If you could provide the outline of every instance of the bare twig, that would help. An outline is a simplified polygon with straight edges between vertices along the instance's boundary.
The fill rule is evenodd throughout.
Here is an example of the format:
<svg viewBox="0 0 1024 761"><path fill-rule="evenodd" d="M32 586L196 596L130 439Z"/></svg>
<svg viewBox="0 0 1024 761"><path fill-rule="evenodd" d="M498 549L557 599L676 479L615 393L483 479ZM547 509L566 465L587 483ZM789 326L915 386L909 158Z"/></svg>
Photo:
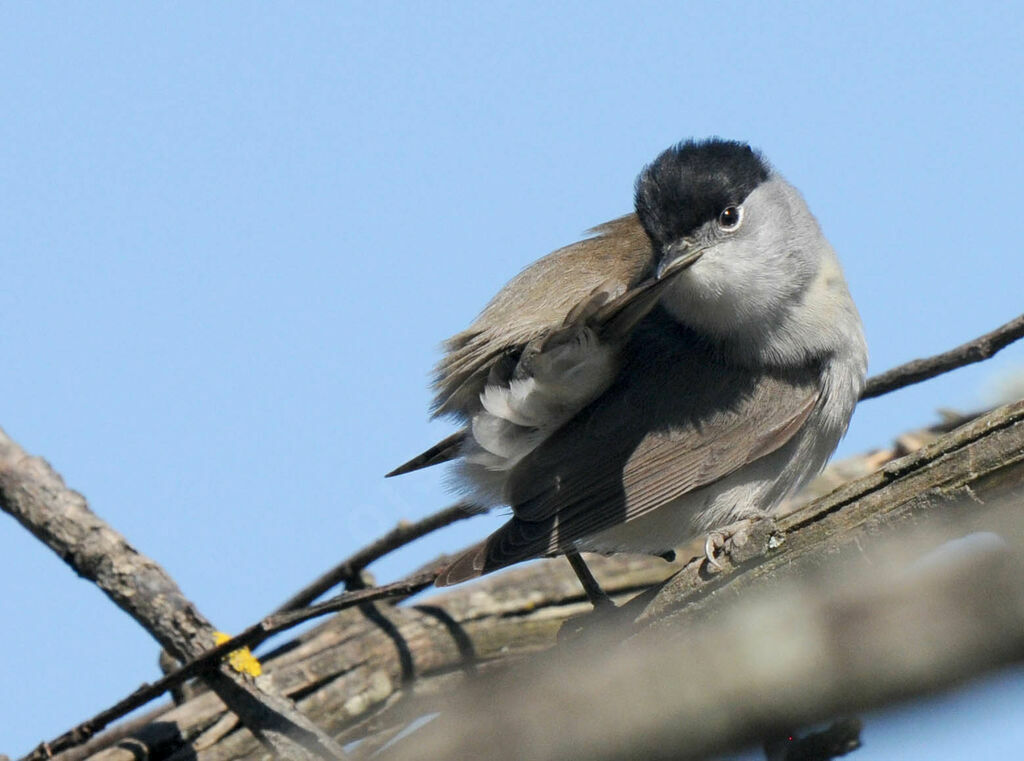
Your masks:
<svg viewBox="0 0 1024 761"><path fill-rule="evenodd" d="M432 585L438 574L434 571L417 574L395 582L385 585L350 591L336 596L321 603L304 608L273 614L254 626L250 627L223 645L230 646L229 651L245 646L254 646L270 636L317 617L336 612L368 602L397 597L405 597L416 593Z"/></svg>
<svg viewBox="0 0 1024 761"><path fill-rule="evenodd" d="M279 613L300 608L309 604L335 585L343 582L350 584L359 577L359 573L374 561L436 530L480 513L483 509L469 502L461 501L413 523L400 523L393 529L370 544L362 548L295 594L279 606L275 612Z"/></svg>
<svg viewBox="0 0 1024 761"><path fill-rule="evenodd" d="M208 671L211 665L227 653L245 644L255 645L273 634L315 617L373 600L400 598L414 593L432 583L431 573L417 574L388 586L348 592L309 609L295 610L318 596L337 583L353 581L364 568L374 561L414 540L451 523L474 514L478 510L466 503L458 503L412 524L401 525L351 556L285 602L278 611L224 644L199 654L183 666L152 685L145 685L120 703L70 731L49 745L52 751L80 742L106 724L192 677ZM872 398L989 357L1024 335L1024 314L996 330L943 354L907 363L870 379L861 398Z"/></svg>
<svg viewBox="0 0 1024 761"><path fill-rule="evenodd" d="M90 510L83 496L67 488L59 475L41 458L29 456L0 429L0 507L56 553L79 575L92 581L176 658L184 661L205 651L213 640L213 627L184 596L175 583L159 565L139 552ZM210 687L261 741L282 757L299 761L343 756L341 748L282 697L260 691L253 682L226 665L222 664L203 675ZM68 742L80 742L92 733L79 731ZM54 750L53 746L40 746L39 756L49 756Z"/></svg>
<svg viewBox="0 0 1024 761"><path fill-rule="evenodd" d="M873 398L910 385L915 384L960 367L988 359L1010 344L1024 337L1024 314L993 331L946 352L924 359L913 360L869 379L861 396L861 400Z"/></svg>
<svg viewBox="0 0 1024 761"><path fill-rule="evenodd" d="M452 590L431 604L387 609L389 632L353 614L326 625L307 641L272 664L274 680L291 694L305 693L303 707L333 733L349 741L436 710L431 696L463 692L465 681L459 674L467 657L484 666L483 674L513 662L515 673L555 643L555 634L564 618L584 612L578 585L564 562L555 561L511 569L472 586ZM712 605L734 599L757 600L762 596L751 588L760 581L773 584L802 567L819 567L823 545L833 554L838 541L859 557L871 552L869 562L904 554L871 547L881 528L903 513L914 523L933 510L937 517L980 513L980 500L991 504L995 495L1020 490L1024 475L1024 405L1014 405L982 417L905 458L844 487L777 524L786 541L754 567L734 570L735 551L719 558L729 571L708 575L694 562L661 588L649 588L673 569L660 560L627 555L599 559L594 569L608 590L634 595L643 588L649 590L627 605L630 618L640 603L647 626L669 632L694 620L723 623ZM246 733L234 733L198 759L253 758L260 752ZM212 705L189 716L189 724L175 724L182 719L167 717L172 734L210 725L220 709ZM759 739L780 729L765 726ZM599 653L596 663L608 661L608 653ZM564 732L578 724L565 721ZM469 644L456 645L456 634ZM442 611L448 623L434 618ZM123 751L109 758L127 758ZM952 500L962 494L967 503ZM790 716L781 726L793 726ZM711 700L716 693L700 694Z"/></svg>
<svg viewBox="0 0 1024 761"><path fill-rule="evenodd" d="M230 653L242 647L253 647L273 635L310 619L366 603L391 597L410 595L432 584L436 575L427 573L415 576L387 585L345 593L313 607L271 615L229 640L202 653L152 684L144 684L119 702L44 745L49 751L42 751L43 746L24 757L21 761L40 761L55 753L83 742L109 724L192 678L204 675Z"/></svg>
<svg viewBox="0 0 1024 761"><path fill-rule="evenodd" d="M104 727L90 729L80 725L66 734L80 730L78 737L87 737L69 748L63 747L58 751L60 761L80 761L138 732L154 722L172 707L166 704L159 704L142 713L108 728Z"/></svg>

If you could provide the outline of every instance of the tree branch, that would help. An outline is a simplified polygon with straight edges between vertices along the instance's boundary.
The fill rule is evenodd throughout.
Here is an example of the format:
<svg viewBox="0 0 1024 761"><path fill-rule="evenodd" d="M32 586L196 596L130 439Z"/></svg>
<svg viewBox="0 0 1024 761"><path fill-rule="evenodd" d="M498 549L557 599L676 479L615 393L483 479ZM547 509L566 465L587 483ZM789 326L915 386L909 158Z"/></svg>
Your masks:
<svg viewBox="0 0 1024 761"><path fill-rule="evenodd" d="M409 577L391 584L344 593L315 606L271 615L232 638L201 653L152 684L144 684L124 699L25 756L21 761L40 761L84 741L109 724L194 677L207 677L210 670L218 665L222 659L235 650L245 647L253 647L273 635L311 619L378 600L411 595L432 584L437 574L427 573Z"/></svg>
<svg viewBox="0 0 1024 761"><path fill-rule="evenodd" d="M599 645L597 655L566 673L551 666L550 679L572 685L584 670L601 674L602 664L620 659L616 642L633 631L623 648L663 633L686 640L653 646L662 653L687 653L694 621L708 622L707 641L731 642L732 625L749 628L729 610L731 600L776 609L764 596L820 569L834 569L838 578L861 579L852 566L868 568L868 579L853 586L867 594L873 589L872 576L895 594L895 574L885 570L887 559L910 556L913 543L903 538L894 547L879 539L901 527L950 522L959 532L989 528L1011 537L1024 536L1019 524L996 525L995 502L1024 499L1024 403L990 413L782 518L768 530L733 541L720 561L728 570L713 574L702 562L667 564L661 560L629 555L592 559L592 569L606 588L622 605L625 628ZM264 666L284 694L301 696L300 707L342 742L365 739L360 748L374 748L420 715L451 710L438 696L461 696L472 681L493 687L467 701L466 718L506 710L494 702L511 687L491 683L489 675L509 671L513 683L550 663L540 651L567 652L571 647L556 644L563 622L590 609L565 561L556 559L511 569L413 606L381 607L371 619L363 609L350 609L308 633ZM792 671L790 694L805 689L808 699L800 704L755 699L764 686L749 676L741 689L756 697L738 704L739 737L763 738L829 711L844 714L861 707L860 699L885 701L954 683L966 675L1013 660L1014 638L1003 646L986 639L981 660L974 660L974 645L943 640L955 631L933 611L923 617L942 631L918 635L942 646L922 652L913 639L904 639L903 655L934 682L908 680L897 670L890 672L903 693L871 671L880 691L871 694L822 666L819 681L801 682L803 671ZM175 737L189 736L217 720L218 706L196 698L135 735L147 747L175 747ZM813 611L828 611L824 622L841 620L841 631L859 632L860 621L877 620L850 601L848 590L824 595L825 584L812 583L795 592L795 600L820 600L822 606L798 619L820 633ZM234 732L197 756L197 761L253 759L259 750L247 732ZM1002 586L991 587L983 569L972 568L970 595L1016 610L1013 599L1000 601ZM567 738L587 729L563 713L585 708L577 698L546 708ZM715 684L718 670L688 673L679 684L715 703ZM722 725L720 709L693 719L665 718L669 724L722 729L718 742L737 724ZM762 648L750 651L770 664L792 650L789 641L765 635ZM823 681L849 697L849 703L815 702ZM487 718L455 734L463 740L494 728ZM133 761L128 748L104 751L104 761ZM514 740L496 741L516 750L531 746L530 735L522 733ZM901 626L903 597L891 602L889 618ZM418 732L410 738L421 758L431 755ZM784 707L766 716L757 705L777 704ZM972 616L984 615L969 601L960 603ZM628 704L634 694L626 689L615 705ZM701 651L707 659L733 648ZM960 595L965 586L953 581L947 588ZM543 691L531 694L528 702L538 703ZM1007 634L1000 623L992 637ZM508 722L523 714L511 708ZM458 748L446 757L462 757ZM606 687L594 694L607 697Z"/></svg>
<svg viewBox="0 0 1024 761"><path fill-rule="evenodd" d="M83 496L67 488L58 474L41 458L29 456L0 429L0 506L59 556L81 576L96 583L115 604L131 616L173 656L184 661L205 651L213 641L213 627L183 595L178 587L160 566L139 552L90 510ZM222 663L216 669L203 675L206 682L255 734L279 755L298 761L321 758L336 758L342 755L340 747L297 712L285 698L261 692L253 683ZM69 741L80 741L89 735L80 730ZM53 746L41 750L45 754L53 752Z"/></svg>
<svg viewBox="0 0 1024 761"><path fill-rule="evenodd" d="M1024 660L1024 525L1019 506L1024 496L1024 401L997 410L776 522L764 521L731 545L724 573L715 573L702 559L691 563L665 583L624 605L618 630L600 624L576 647L560 647L510 670L460 686L431 709L441 716L381 757L401 761L414 758L479 758L522 761L707 758L794 727L954 686L985 671Z"/></svg>
<svg viewBox="0 0 1024 761"><path fill-rule="evenodd" d="M992 331L946 352L924 359L913 360L869 379L860 398L864 400L877 397L909 385L915 384L966 365L982 361L995 355L999 351L1024 336L1024 314Z"/></svg>
<svg viewBox="0 0 1024 761"><path fill-rule="evenodd" d="M427 577L419 579L414 576L383 588L366 590L368 597L341 595L307 611L297 611L294 618L270 616L221 647L198 655L196 659L151 687L144 686L132 696L137 700L132 706L146 702L139 695L153 696L200 672L227 651L244 642L255 643L302 620L373 600L406 596L428 584ZM992 332L950 351L925 360L915 360L869 380L862 399L871 398L990 356L1024 335L1024 315ZM282 605L279 612L304 604L340 581L352 582L367 565L391 551L442 526L473 514L473 507L459 503L411 525L401 525L373 543L354 554ZM523 578L517 569L503 574L508 584L521 583L534 589L544 588L534 571ZM571 585L549 611L563 617L576 603ZM664 565L658 561L646 565L643 560L641 574L663 575ZM602 562L597 564L613 575L620 572L618 561ZM549 573L561 578L563 568L556 562ZM623 588L634 592L638 587L627 582ZM316 638L315 633L302 638ZM638 569L634 566L626 576ZM108 715L113 708L100 715ZM480 584L475 589L480 595Z"/></svg>

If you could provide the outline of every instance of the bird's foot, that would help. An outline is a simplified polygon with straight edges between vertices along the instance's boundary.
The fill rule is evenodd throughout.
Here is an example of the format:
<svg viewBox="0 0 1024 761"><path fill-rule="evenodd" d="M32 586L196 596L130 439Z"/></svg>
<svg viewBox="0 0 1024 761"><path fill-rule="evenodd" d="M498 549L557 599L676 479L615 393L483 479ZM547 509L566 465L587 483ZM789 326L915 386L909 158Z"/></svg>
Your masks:
<svg viewBox="0 0 1024 761"><path fill-rule="evenodd" d="M707 565L719 571L723 571L727 568L721 561L727 557L730 564L735 566L762 554L769 548L777 545L779 539L774 530L774 522L768 514L763 513L733 523L708 533L705 542L705 558Z"/></svg>

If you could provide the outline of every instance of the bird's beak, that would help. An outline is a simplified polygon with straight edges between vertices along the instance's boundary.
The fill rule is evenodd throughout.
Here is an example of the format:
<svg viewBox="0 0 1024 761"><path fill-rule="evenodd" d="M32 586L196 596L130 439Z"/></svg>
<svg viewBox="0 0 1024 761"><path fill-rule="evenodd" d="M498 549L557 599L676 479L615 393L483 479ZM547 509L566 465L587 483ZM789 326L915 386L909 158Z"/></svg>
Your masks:
<svg viewBox="0 0 1024 761"><path fill-rule="evenodd" d="M671 246L666 249L666 255L658 266L655 279L662 279L670 274L677 273L692 266L704 253L705 248L692 249L688 243L680 246Z"/></svg>

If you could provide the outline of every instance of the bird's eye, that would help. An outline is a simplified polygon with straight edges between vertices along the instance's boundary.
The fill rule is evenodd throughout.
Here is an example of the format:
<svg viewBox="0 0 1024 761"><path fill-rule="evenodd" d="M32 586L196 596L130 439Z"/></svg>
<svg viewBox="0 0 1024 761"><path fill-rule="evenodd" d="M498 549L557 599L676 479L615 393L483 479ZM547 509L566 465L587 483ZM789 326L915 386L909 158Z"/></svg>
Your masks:
<svg viewBox="0 0 1024 761"><path fill-rule="evenodd" d="M732 231L738 228L742 220L742 207L738 206L729 206L722 211L718 217L718 224L721 229L727 231Z"/></svg>

